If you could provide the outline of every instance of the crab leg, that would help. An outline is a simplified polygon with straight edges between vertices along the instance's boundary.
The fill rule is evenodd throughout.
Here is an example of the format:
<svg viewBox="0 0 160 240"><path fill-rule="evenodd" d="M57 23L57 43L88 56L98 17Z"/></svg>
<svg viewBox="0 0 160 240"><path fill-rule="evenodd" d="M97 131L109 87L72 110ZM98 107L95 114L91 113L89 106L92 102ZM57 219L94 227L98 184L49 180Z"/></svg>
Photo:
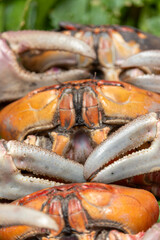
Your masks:
<svg viewBox="0 0 160 240"><path fill-rule="evenodd" d="M141 52L130 57L122 63L121 67L123 68L140 67L148 67L154 70L155 69L160 69L160 50L150 50L142 52ZM151 74L146 74L144 75L139 76L132 78L128 78L125 80L124 81L131 84L135 85L138 87L152 91L159 93L160 93L160 77L159 75Z"/></svg>
<svg viewBox="0 0 160 240"><path fill-rule="evenodd" d="M0 204L0 226L7 226L20 225L24 225L41 228L54 229L56 232L58 229L58 227L56 222L55 222L53 218L49 217L50 216L42 212L29 208L20 206L5 204Z"/></svg>
<svg viewBox="0 0 160 240"><path fill-rule="evenodd" d="M140 88L141 88L151 91L155 92L160 93L160 77L159 75L149 74L145 74L147 75L138 76L134 78L128 78L128 79L124 81L131 84L132 84Z"/></svg>
<svg viewBox="0 0 160 240"><path fill-rule="evenodd" d="M83 171L83 166L80 164L63 158L49 151L41 149L41 148L16 141L5 141L1 140L0 143L0 166L1 170L0 181L0 198L15 199L39 190L44 188L54 186L58 184L53 181L50 181L33 177L23 176L19 170L26 170L33 173L37 175L45 175L51 178L62 178L66 181L71 182L71 181L78 182L84 182Z"/></svg>
<svg viewBox="0 0 160 240"><path fill-rule="evenodd" d="M90 48L87 44L80 40L70 36L64 35L60 33L41 31L23 31L19 32L6 32L1 34L0 45L0 78L1 86L3 86L0 91L0 101L10 101L18 98L23 96L30 91L36 88L49 85L56 84L59 82L67 81L69 79L73 80L88 77L88 71L80 69L76 69L64 72L59 72L58 69L53 69L49 72L39 73L31 72L23 68L17 59L17 54L33 49L38 50L63 50L72 52L76 54L80 54L90 58L95 58L95 54L94 50Z"/></svg>
<svg viewBox="0 0 160 240"><path fill-rule="evenodd" d="M158 122L157 118L155 113L151 113L143 116L141 116L128 124L127 124L121 128L113 135L96 148L88 158L84 167L84 174L85 178L95 181L107 183L116 181L127 178L133 176L145 173L160 170L160 158L159 154L160 148L160 122ZM118 156L125 153L138 147L148 141L152 141L151 145L149 148L133 153L129 155L119 159L111 164L110 165L110 161L114 159Z"/></svg>
<svg viewBox="0 0 160 240"><path fill-rule="evenodd" d="M142 239L143 240L156 240L160 239L160 223L158 223L154 224L150 229L149 228Z"/></svg>

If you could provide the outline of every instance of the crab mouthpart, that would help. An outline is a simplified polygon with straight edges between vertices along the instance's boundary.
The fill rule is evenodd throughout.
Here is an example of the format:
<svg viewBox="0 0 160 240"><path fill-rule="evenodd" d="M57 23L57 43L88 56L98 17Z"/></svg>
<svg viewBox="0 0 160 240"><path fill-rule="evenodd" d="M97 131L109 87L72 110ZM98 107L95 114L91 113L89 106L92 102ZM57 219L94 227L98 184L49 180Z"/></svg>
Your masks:
<svg viewBox="0 0 160 240"><path fill-rule="evenodd" d="M93 150L94 149L94 145L92 141L91 142L91 138L88 133L88 132L81 130L79 131L77 131L73 136L70 142L70 144L65 154L64 155L65 157L80 163L84 164L86 160L90 154Z"/></svg>
<svg viewBox="0 0 160 240"><path fill-rule="evenodd" d="M86 130L88 129L83 127L81 128L73 128L69 133L52 131L47 131L44 135L39 132L40 133L36 133L33 135L29 135L24 139L24 143L34 145L53 152L66 158L82 164L84 164L86 160L97 144L92 140L90 131Z"/></svg>

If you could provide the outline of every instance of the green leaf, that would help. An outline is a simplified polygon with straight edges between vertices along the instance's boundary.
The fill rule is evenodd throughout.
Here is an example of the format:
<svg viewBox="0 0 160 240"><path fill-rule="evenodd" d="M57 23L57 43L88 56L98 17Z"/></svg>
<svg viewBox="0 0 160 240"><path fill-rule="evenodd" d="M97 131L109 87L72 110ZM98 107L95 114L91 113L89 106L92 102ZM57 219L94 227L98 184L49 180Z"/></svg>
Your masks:
<svg viewBox="0 0 160 240"><path fill-rule="evenodd" d="M90 11L88 11L88 23L90 24L99 25L104 24L108 24L108 23L110 20L110 14L106 12L106 8L105 10L102 4L93 4L93 1L91 5L90 3Z"/></svg>
<svg viewBox="0 0 160 240"><path fill-rule="evenodd" d="M57 0L49 0L45 1L45 5L44 2L44 0L37 0L37 5L38 3L37 10L36 27L36 29L42 29L47 28L47 30L50 26L49 27L49 22L48 15L52 7L56 5Z"/></svg>
<svg viewBox="0 0 160 240"><path fill-rule="evenodd" d="M151 17L147 19L144 19L144 21L142 25L141 26L142 30L143 30L150 33L155 35L160 36L160 26L159 28L160 24L160 16L153 16L155 17Z"/></svg>
<svg viewBox="0 0 160 240"><path fill-rule="evenodd" d="M0 2L0 32L2 32L4 28L4 3L2 2Z"/></svg>
<svg viewBox="0 0 160 240"><path fill-rule="evenodd" d="M0 0L0 31L10 30L27 29L53 29L57 27L59 22L63 21L67 21L75 23L100 25L101 24L123 24L138 27L144 31L152 33L160 36L159 24L160 1L154 0L75 0L29 0Z"/></svg>
<svg viewBox="0 0 160 240"><path fill-rule="evenodd" d="M59 1L51 12L50 14L51 24L54 27L58 27L59 22L64 21L69 21L75 23L87 24L87 23L89 19L87 12L88 12L88 6L89 8L88 0L69 0L71 1L66 0L63 0Z"/></svg>
<svg viewBox="0 0 160 240"><path fill-rule="evenodd" d="M23 15L20 27L21 30L26 29L35 29L35 24L37 16L37 1L35 0L27 0L25 6L23 10Z"/></svg>
<svg viewBox="0 0 160 240"><path fill-rule="evenodd" d="M160 22L160 18L159 14L160 10L160 2L158 1L152 0L152 3L150 3L150 1L151 0L146 0L148 3L149 1L148 5L147 3L143 9L142 7L140 18L138 23L138 27L144 31L160 36L160 31L159 26Z"/></svg>
<svg viewBox="0 0 160 240"><path fill-rule="evenodd" d="M18 30L20 29L20 25L23 18L23 12L26 2L25 0L17 0L13 1L10 0L6 1L5 0L4 7L4 29L2 30Z"/></svg>
<svg viewBox="0 0 160 240"><path fill-rule="evenodd" d="M102 0L102 2L106 8L110 10L115 11L116 8L116 10L119 9L119 10L126 5L125 0L114 0L110 1Z"/></svg>

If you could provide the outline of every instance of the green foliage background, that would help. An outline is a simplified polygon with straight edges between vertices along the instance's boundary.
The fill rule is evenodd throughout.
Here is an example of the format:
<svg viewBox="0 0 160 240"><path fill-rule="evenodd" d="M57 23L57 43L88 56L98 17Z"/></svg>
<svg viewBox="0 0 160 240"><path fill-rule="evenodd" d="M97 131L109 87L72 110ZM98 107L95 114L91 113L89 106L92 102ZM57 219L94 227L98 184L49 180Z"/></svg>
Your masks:
<svg viewBox="0 0 160 240"><path fill-rule="evenodd" d="M136 27L144 31L160 36L160 1L156 0L0 0L0 31L14 30L25 29L53 29L57 28L60 21L68 21L76 23L89 24L94 24L98 25L103 24L113 24L128 25Z"/></svg>

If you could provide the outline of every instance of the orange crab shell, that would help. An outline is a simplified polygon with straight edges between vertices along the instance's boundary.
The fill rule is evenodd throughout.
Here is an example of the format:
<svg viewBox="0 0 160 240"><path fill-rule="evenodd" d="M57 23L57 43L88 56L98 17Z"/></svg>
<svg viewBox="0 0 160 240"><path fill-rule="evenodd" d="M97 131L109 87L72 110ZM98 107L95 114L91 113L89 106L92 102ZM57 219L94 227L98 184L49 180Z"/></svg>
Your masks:
<svg viewBox="0 0 160 240"><path fill-rule="evenodd" d="M67 130L76 125L76 108L73 97L73 92L82 90L83 92L81 112L81 116L82 120L87 127L96 129L100 128L101 123L106 121L103 119L132 119L157 109L160 103L160 96L152 92L140 89L125 83L105 81L103 80L93 80L83 80L65 83L65 85L56 85L41 88L30 93L23 98L5 107L0 113L0 133L1 137L7 140L14 139L23 140L26 135L34 132L37 130L43 130L52 129L58 125ZM94 136L95 141L99 144L98 136L103 134L98 131Z"/></svg>
<svg viewBox="0 0 160 240"><path fill-rule="evenodd" d="M78 237L74 239L93 239L96 233L96 229L117 229L126 233L135 234L141 231L145 231L157 221L159 212L158 204L154 196L150 193L144 190L133 189L125 187L95 183L81 183L77 184L70 184L38 191L12 203L14 204L18 204L39 210L51 215L58 225L59 229L57 232L53 231L47 231L43 229L41 230L25 226L18 226L2 228L0 230L0 239L12 240L19 239L25 239L24 236L30 237L37 234L44 235L44 240L48 239L45 234L48 234L49 239L63 239L62 235L71 233L74 234Z"/></svg>

